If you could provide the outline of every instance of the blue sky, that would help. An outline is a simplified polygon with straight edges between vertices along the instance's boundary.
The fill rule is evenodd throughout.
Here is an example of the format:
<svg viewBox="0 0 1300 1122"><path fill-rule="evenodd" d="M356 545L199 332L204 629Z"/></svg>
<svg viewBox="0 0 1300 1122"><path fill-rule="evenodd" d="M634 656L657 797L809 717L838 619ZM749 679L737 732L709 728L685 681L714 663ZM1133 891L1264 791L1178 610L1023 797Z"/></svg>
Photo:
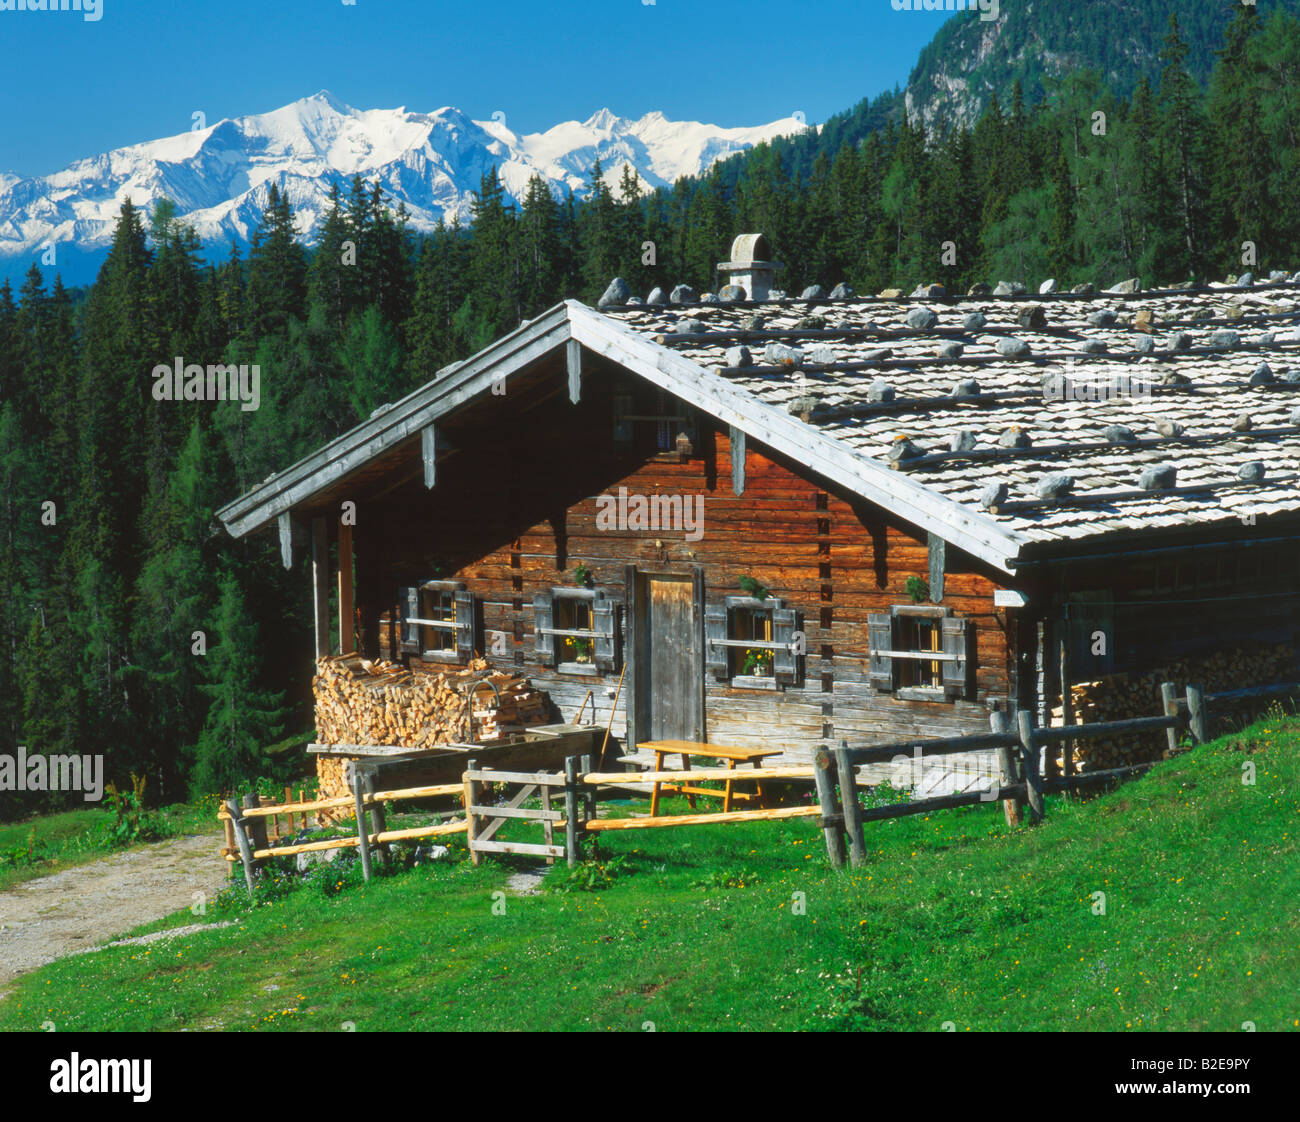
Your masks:
<svg viewBox="0 0 1300 1122"><path fill-rule="evenodd" d="M102 19L89 23L77 12L0 11L0 94L8 111L0 115L0 171L40 175L111 148L188 131L197 110L209 121L269 110L325 88L359 108L397 107L428 111L450 103L481 120L500 110L516 133L538 131L564 119L584 119L603 106L633 118L657 108L668 116L730 126L757 124L802 111L811 124L906 80L917 54L949 13L895 12L889 0L664 0L459 0L355 0L102 0Z"/></svg>

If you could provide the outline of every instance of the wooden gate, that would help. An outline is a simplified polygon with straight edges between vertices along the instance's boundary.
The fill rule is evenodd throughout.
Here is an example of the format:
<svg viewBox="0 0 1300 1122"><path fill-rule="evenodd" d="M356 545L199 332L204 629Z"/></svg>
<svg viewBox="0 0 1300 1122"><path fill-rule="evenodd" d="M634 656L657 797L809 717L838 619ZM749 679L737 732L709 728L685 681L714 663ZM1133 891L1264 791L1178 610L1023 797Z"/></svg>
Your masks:
<svg viewBox="0 0 1300 1122"><path fill-rule="evenodd" d="M475 760L469 760L464 776L464 796L468 844L473 863L478 865L482 853L521 854L542 857L551 865L557 857L568 857L570 865L576 861L576 838L578 825L577 790L577 756L566 761L566 773L496 771L477 768ZM546 843L498 841L494 839L501 826L508 820L522 820L542 823ZM516 788L501 806L485 806L484 787L490 784ZM566 823L566 845L555 845L554 831L557 823ZM524 802L540 796L542 803L540 808L524 807ZM565 811L554 808L557 789L563 799ZM572 770L573 780L567 777Z"/></svg>

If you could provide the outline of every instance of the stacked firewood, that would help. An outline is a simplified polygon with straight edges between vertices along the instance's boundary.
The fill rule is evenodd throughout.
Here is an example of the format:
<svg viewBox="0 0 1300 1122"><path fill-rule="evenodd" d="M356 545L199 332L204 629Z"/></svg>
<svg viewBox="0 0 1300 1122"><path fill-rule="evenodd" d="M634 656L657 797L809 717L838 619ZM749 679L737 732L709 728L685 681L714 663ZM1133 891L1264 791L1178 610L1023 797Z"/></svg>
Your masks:
<svg viewBox="0 0 1300 1122"><path fill-rule="evenodd" d="M431 669L422 665L412 670L384 660L368 660L353 654L320 657L313 682L318 743L335 745L393 746L420 750L469 741L472 732L474 743L491 743L550 719L550 701L545 692L534 689L526 679L490 667L486 660L474 659L461 669ZM348 794L343 768L348 757L317 755L321 797L333 797Z"/></svg>
<svg viewBox="0 0 1300 1122"><path fill-rule="evenodd" d="M1092 724L1161 714L1160 687L1163 682L1174 683L1178 697L1183 699L1187 683L1199 684L1208 694L1295 679L1295 653L1284 644L1237 648L1201 657L1177 660L1146 675L1112 675L1090 682L1076 684L1072 690L1074 721L1078 724ZM1160 759L1168 744L1164 731L1111 738L1081 738L1075 742L1076 767L1082 772L1107 769ZM1060 725L1063 712L1059 706L1053 709L1052 725ZM1216 707L1215 718L1227 715Z"/></svg>
<svg viewBox="0 0 1300 1122"><path fill-rule="evenodd" d="M318 741L328 744L382 745L424 749L470 739L472 710L474 742L489 741L549 720L549 698L523 678L490 667L484 659L473 659L464 669L432 671L422 668L413 671L383 660L372 661L353 656L329 656L319 659L314 685Z"/></svg>

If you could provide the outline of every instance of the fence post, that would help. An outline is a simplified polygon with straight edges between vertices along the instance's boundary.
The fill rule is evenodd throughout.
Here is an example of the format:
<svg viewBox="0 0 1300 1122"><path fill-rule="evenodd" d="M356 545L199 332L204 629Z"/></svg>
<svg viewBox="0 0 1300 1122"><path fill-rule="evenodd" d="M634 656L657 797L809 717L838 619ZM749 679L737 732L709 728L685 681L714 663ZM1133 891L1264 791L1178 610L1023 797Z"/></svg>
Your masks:
<svg viewBox="0 0 1300 1122"><path fill-rule="evenodd" d="M1195 744L1203 744L1209 741L1208 729L1209 719L1204 693L1201 686L1189 683L1186 688L1189 716L1190 731Z"/></svg>
<svg viewBox="0 0 1300 1122"><path fill-rule="evenodd" d="M370 813L373 817L374 825L374 831L377 835L384 832L386 828L386 813L383 803L375 799L376 787L373 776L367 774L365 778L363 788L365 796L370 803ZM391 856L390 846L385 843L378 843L378 850L379 854L386 864Z"/></svg>
<svg viewBox="0 0 1300 1122"><path fill-rule="evenodd" d="M840 789L840 796L844 819L844 831L847 839L851 864L856 867L865 862L865 841L861 811L856 788L856 770L850 760L847 741L843 739L834 754Z"/></svg>
<svg viewBox="0 0 1300 1122"><path fill-rule="evenodd" d="M1010 746L1002 745L998 750L1002 782L1009 786L1018 784L1022 778L1018 755ZM1017 796L1004 798L1002 802L1006 824L1014 827L1022 822L1024 800ZM990 729L997 734L1006 734L1010 728L1009 714L1000 710L995 710L990 713Z"/></svg>
<svg viewBox="0 0 1300 1122"><path fill-rule="evenodd" d="M1160 690L1162 705L1162 711L1165 716L1178 716L1178 711L1175 685L1169 682L1161 683ZM1166 730L1167 746L1165 758L1169 758L1176 753L1178 746L1178 727L1172 727Z"/></svg>
<svg viewBox="0 0 1300 1122"><path fill-rule="evenodd" d="M583 788L584 816L584 835L585 833L585 823L598 818L597 795L597 788L586 784ZM584 754L580 759L580 766L579 779L595 770L593 766L593 757L589 754ZM591 835L593 859L599 859L599 834L595 833Z"/></svg>
<svg viewBox="0 0 1300 1122"><path fill-rule="evenodd" d="M566 821L565 825L566 839L565 843L567 863L570 868L576 865L578 858L578 829L579 795L578 789L579 759L576 755L565 758L564 768L565 780L565 809Z"/></svg>
<svg viewBox="0 0 1300 1122"><path fill-rule="evenodd" d="M470 808L477 805L476 794L477 782L470 778L470 773L476 770L477 765L475 759L468 759L465 773L463 777L464 789L463 798L466 818L467 834L467 843L473 864L477 866L480 862L479 854L474 848L474 842L476 835L476 819Z"/></svg>
<svg viewBox="0 0 1300 1122"><path fill-rule="evenodd" d="M251 847L254 852L260 849L267 849L270 845L267 829L267 819L260 817L249 819L243 819L247 831ZM263 804L260 796L254 793L244 796L244 805L245 809L260 808ZM255 871L262 869L262 862L254 857L253 866Z"/></svg>
<svg viewBox="0 0 1300 1122"><path fill-rule="evenodd" d="M350 784L354 799L358 833L358 845L362 864L363 878L367 882L371 879L372 867L369 843L369 817L367 812L363 782L353 765L347 764L350 771Z"/></svg>
<svg viewBox="0 0 1300 1122"><path fill-rule="evenodd" d="M836 763L824 745L817 753L814 760L813 775L821 810L821 820L829 857L833 865L838 868L845 864L845 847L842 832L843 815L837 805L833 772Z"/></svg>
<svg viewBox="0 0 1300 1122"><path fill-rule="evenodd" d="M1018 728L1031 817L1036 821L1042 821L1044 814L1043 780L1039 765L1039 757L1034 741L1034 722L1032 713L1022 710L1017 714Z"/></svg>
<svg viewBox="0 0 1300 1122"><path fill-rule="evenodd" d="M237 846L239 850L244 870L245 880L250 896L254 890L252 849L244 825L241 808L237 799L231 798L226 801L226 807L229 814Z"/></svg>

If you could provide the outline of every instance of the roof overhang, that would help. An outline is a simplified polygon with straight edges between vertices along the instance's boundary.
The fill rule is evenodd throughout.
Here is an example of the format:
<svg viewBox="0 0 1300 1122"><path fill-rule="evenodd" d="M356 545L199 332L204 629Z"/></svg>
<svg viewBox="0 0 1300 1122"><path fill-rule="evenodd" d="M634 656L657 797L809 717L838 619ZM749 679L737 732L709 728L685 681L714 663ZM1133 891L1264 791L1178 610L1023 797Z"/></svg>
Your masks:
<svg viewBox="0 0 1300 1122"><path fill-rule="evenodd" d="M836 440L768 404L697 363L572 299L546 312L420 388L216 512L232 536L242 537L305 503L369 461L418 436L421 431L513 375L573 341L629 371L854 494L859 495L1004 572L1012 573L1025 539L881 463L853 453Z"/></svg>

